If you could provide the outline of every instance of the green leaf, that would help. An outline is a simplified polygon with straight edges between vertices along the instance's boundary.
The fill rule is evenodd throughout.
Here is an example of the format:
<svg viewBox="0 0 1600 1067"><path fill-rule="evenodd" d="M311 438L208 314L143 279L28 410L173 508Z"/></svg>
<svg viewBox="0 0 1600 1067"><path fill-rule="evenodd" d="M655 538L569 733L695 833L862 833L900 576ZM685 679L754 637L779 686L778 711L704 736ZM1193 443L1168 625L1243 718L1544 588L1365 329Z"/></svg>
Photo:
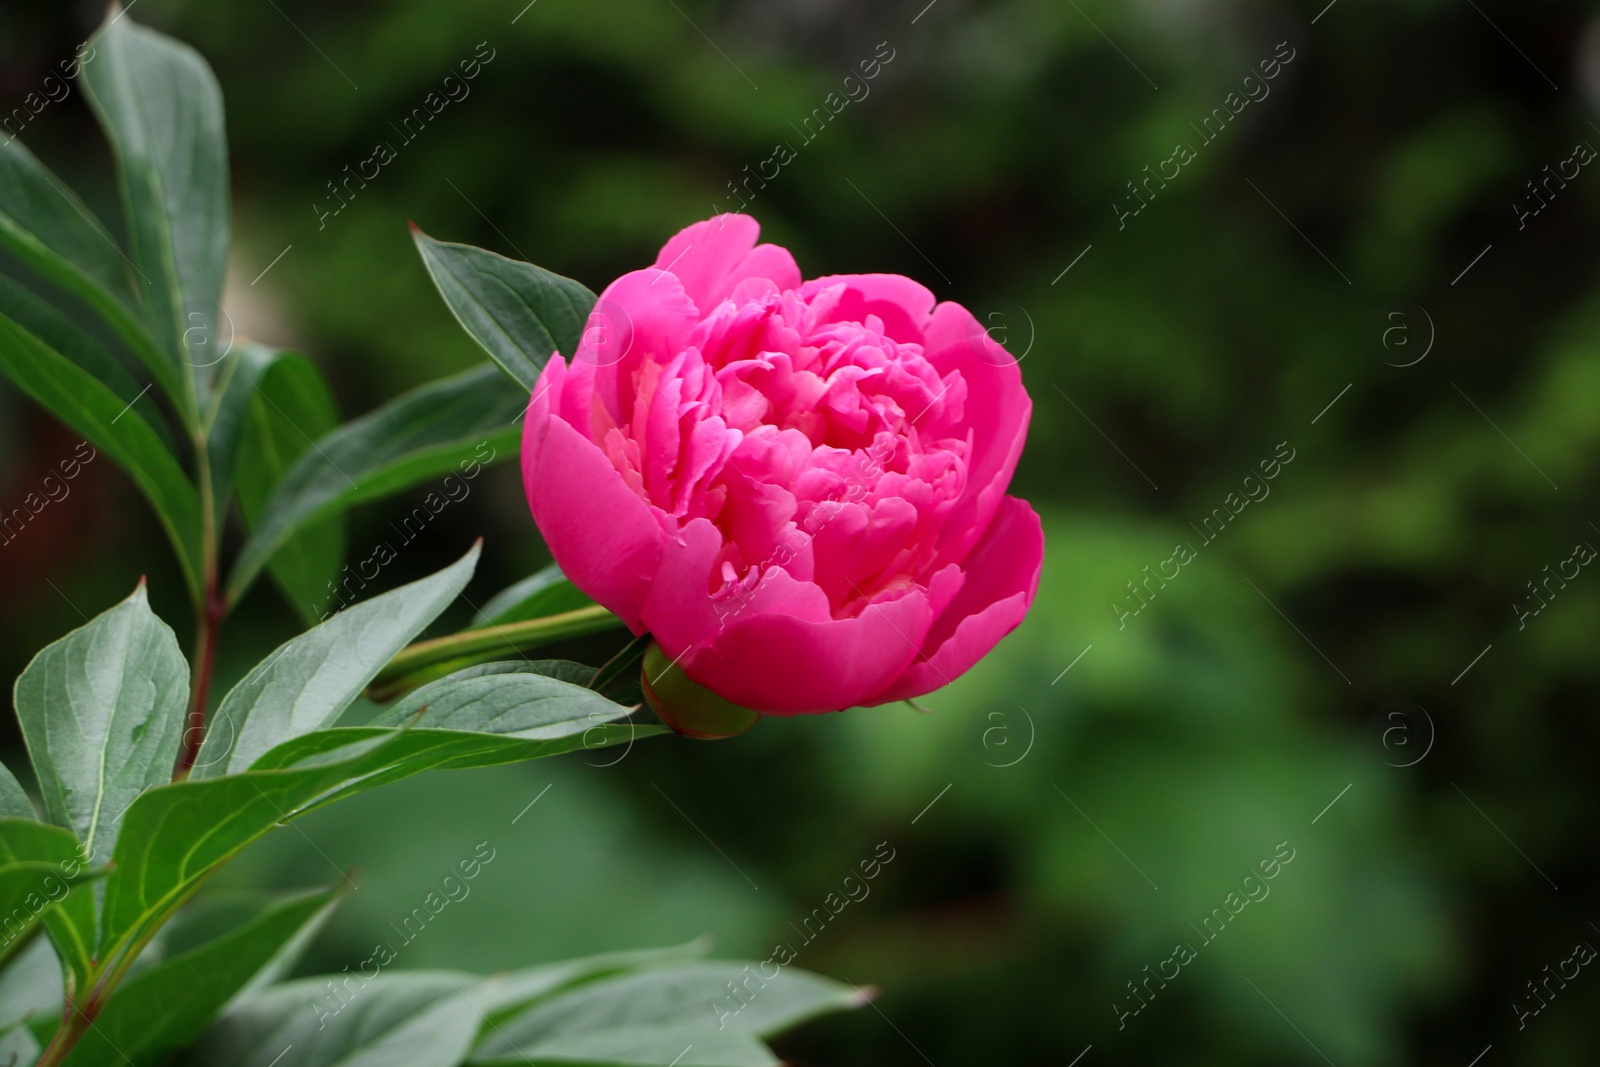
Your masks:
<svg viewBox="0 0 1600 1067"><path fill-rule="evenodd" d="M591 750L617 744L632 744L636 739L669 732L664 728L623 722L632 710L613 705L609 718L598 718L593 710L528 725L525 729L499 734L450 729L414 728L402 731L367 728L335 728L299 737L264 757L252 770L268 770L294 762L317 758L322 752L391 734L400 734L385 750L389 763L371 773L328 791L304 810L314 810L355 794L432 769L471 769L524 761L581 750Z"/></svg>
<svg viewBox="0 0 1600 1067"><path fill-rule="evenodd" d="M134 257L140 277L147 319L179 373L193 380L183 408L193 418L204 405L223 330L221 303L229 240L228 172L221 92L207 63L191 48L135 23L122 10L114 8L93 41L96 56L82 68L89 99L116 154Z"/></svg>
<svg viewBox="0 0 1600 1067"><path fill-rule="evenodd" d="M21 945L21 940L32 928L35 922L44 917L70 890L72 884L62 877L60 869L56 863L40 860L0 862L0 916L4 916L4 934L0 936L0 950L8 951Z"/></svg>
<svg viewBox="0 0 1600 1067"><path fill-rule="evenodd" d="M154 508L175 547L192 593L198 598L201 586L200 509L197 492L181 467L141 415L97 379L8 318L0 314L0 370L4 371L20 388L126 470Z"/></svg>
<svg viewBox="0 0 1600 1067"><path fill-rule="evenodd" d="M473 767L545 757L585 748L595 748L662 731L656 729L575 723L563 731L548 727L536 738L441 730L345 728L316 731L290 740L263 756L250 771L204 780L190 780L150 790L137 799L126 815L104 901L99 959L110 960L159 925L215 868L274 827L313 807L368 788L437 767Z"/></svg>
<svg viewBox="0 0 1600 1067"><path fill-rule="evenodd" d="M270 498L294 462L314 447L314 442L337 427L340 421L333 397L319 369L309 358L281 351L255 384L243 430L243 441L233 466L234 483L247 526L254 531L265 519ZM283 541L268 563L270 573L307 626L322 620L332 598L331 585L338 576L344 559L345 533L343 518L336 515L310 525Z"/></svg>
<svg viewBox="0 0 1600 1067"><path fill-rule="evenodd" d="M591 606L553 616L464 631L420 642L405 649L380 673L371 694L374 699L385 700L427 681L450 674L469 666L514 655L570 638L598 633L621 627L623 622L600 605Z"/></svg>
<svg viewBox="0 0 1600 1067"><path fill-rule="evenodd" d="M0 275L0 313L9 317L46 344L97 379L127 405L140 400L145 390L117 357L79 323L35 293L6 276ZM176 454L176 449L163 420L158 418L151 425L168 449Z"/></svg>
<svg viewBox="0 0 1600 1067"><path fill-rule="evenodd" d="M0 762L0 816L6 816L29 819L36 819L37 815L30 798L12 772L4 764Z"/></svg>
<svg viewBox="0 0 1600 1067"><path fill-rule="evenodd" d="M463 1061L482 1027L534 998L599 977L704 954L705 940L673 948L609 954L532 968L486 980L468 974L440 971L379 973L395 955L387 944L345 973L306 978L271 988L245 1001L213 1027L190 1055L189 1067L269 1067L285 1048L293 1046L295 1067L452 1067Z"/></svg>
<svg viewBox="0 0 1600 1067"><path fill-rule="evenodd" d="M592 674L590 669L561 661L495 663L471 668L422 687L381 714L369 725L398 727L413 724L435 729L468 730L526 737L541 736L540 731L552 728L567 730L572 723L600 724L624 717L629 711L576 682L549 674L553 671L566 676Z"/></svg>
<svg viewBox="0 0 1600 1067"><path fill-rule="evenodd" d="M492 598L480 611L474 621L474 626L486 626L528 620L562 613L593 605L594 601L567 580L557 564L552 563L534 574L514 584Z"/></svg>
<svg viewBox="0 0 1600 1067"><path fill-rule="evenodd" d="M143 583L128 599L39 652L16 682L14 704L37 776L47 820L73 831L95 856L112 854L122 813L144 789L170 782L184 733L190 671L172 630L150 610Z"/></svg>
<svg viewBox="0 0 1600 1067"><path fill-rule="evenodd" d="M474 995L474 999L489 1018L495 1021L516 1013L534 1001L559 990L598 978L627 973L647 967L690 961L704 957L711 949L711 938L702 936L686 943L660 948L614 952L525 968L500 977L492 984L487 983Z"/></svg>
<svg viewBox="0 0 1600 1067"><path fill-rule="evenodd" d="M202 414L200 430L206 441L214 486L214 505L219 517L226 512L235 462L259 383L283 354L276 349L246 341L236 345L218 368L210 402Z"/></svg>
<svg viewBox="0 0 1600 1067"><path fill-rule="evenodd" d="M242 679L224 698L212 718L194 770L195 777L210 777L244 770L276 744L332 723L398 651L459 596L474 572L480 549L476 544L460 561L436 574L350 608L284 645Z"/></svg>
<svg viewBox="0 0 1600 1067"><path fill-rule="evenodd" d="M443 680L462 680L495 674L524 673L543 676L588 689L595 673L594 667L566 660L542 659L538 660L509 660L473 665L451 673L433 681L429 688ZM392 722L385 716L380 716L380 721L389 725L401 725L401 722ZM412 700L405 702L409 704L415 703L415 693Z"/></svg>
<svg viewBox="0 0 1600 1067"><path fill-rule="evenodd" d="M82 280L122 299L125 303L136 304L129 283L131 265L105 225L93 215L73 191L13 137L0 142L0 237L28 264L54 280L62 270L73 270ZM18 234L31 238L32 242L16 240ZM43 258L39 252L48 252L50 259Z"/></svg>
<svg viewBox="0 0 1600 1067"><path fill-rule="evenodd" d="M479 474L483 465L516 456L522 428L513 421L521 415L526 399L490 364L423 386L325 436L288 471L263 512L265 516L236 561L229 582L229 601L236 602L266 563L292 535L355 504L380 497L453 472L463 487ZM424 523L437 512L422 507ZM410 517L401 524L410 530Z"/></svg>
<svg viewBox="0 0 1600 1067"><path fill-rule="evenodd" d="M469 997L483 983L477 976L455 972L366 973L365 965L343 974L303 979L275 987L251 998L218 1022L185 1061L192 1067L270 1067L291 1046L293 1067L457 1067L469 1050L484 1019Z"/></svg>
<svg viewBox="0 0 1600 1067"><path fill-rule="evenodd" d="M818 1015L861 1006L866 1000L856 989L803 971L767 964L703 961L656 968L585 984L538 1003L502 1021L483 1037L473 1054L474 1063L555 1060L603 1063L669 1063L689 1045L729 1033L751 1037L770 1037ZM726 1061L689 1059L682 1062L722 1063ZM727 1052L742 1054L737 1044Z"/></svg>
<svg viewBox="0 0 1600 1067"><path fill-rule="evenodd" d="M554 351L574 355L585 324L597 298L584 285L535 266L468 245L435 241L413 225L412 234L426 267L454 316L496 363L531 393L546 362Z"/></svg>
<svg viewBox="0 0 1600 1067"><path fill-rule="evenodd" d="M743 1033L675 1027L621 1026L614 1028L553 1037L531 1044L507 1044L506 1052L474 1057L468 1062L479 1067L526 1067L653 1067L781 1067L781 1062L758 1037Z"/></svg>
<svg viewBox="0 0 1600 1067"><path fill-rule="evenodd" d="M185 1045L202 1033L213 1018L264 974L279 974L329 916L340 894L336 889L295 895L278 902L229 933L146 968L124 983L64 1062L70 1067L129 1062L139 1066L154 1062L161 1054Z"/></svg>
<svg viewBox="0 0 1600 1067"><path fill-rule="evenodd" d="M0 917L0 951L6 951L41 917L58 954L81 986L91 968L95 928L93 893L79 884L99 874L84 871L88 855L70 830L26 819L0 817L0 871L10 871L0 878Z"/></svg>
<svg viewBox="0 0 1600 1067"><path fill-rule="evenodd" d="M13 138L0 145L0 241L44 278L80 297L115 329L172 396L178 396L181 379L170 357L162 352L137 314L139 303L129 284L136 267L102 223L94 217L72 191Z"/></svg>

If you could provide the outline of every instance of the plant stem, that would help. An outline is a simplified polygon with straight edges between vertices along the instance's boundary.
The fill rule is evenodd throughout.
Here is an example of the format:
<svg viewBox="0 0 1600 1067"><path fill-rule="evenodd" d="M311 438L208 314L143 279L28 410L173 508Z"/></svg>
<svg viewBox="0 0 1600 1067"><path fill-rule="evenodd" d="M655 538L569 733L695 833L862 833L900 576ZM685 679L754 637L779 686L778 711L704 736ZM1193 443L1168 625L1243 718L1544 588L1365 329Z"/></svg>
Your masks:
<svg viewBox="0 0 1600 1067"><path fill-rule="evenodd" d="M195 455L201 501L203 573L203 589L200 601L195 607L197 633L191 670L191 694L182 749L174 774L175 781L186 777L198 756L205 732L206 715L219 628L227 612L227 601L219 595L219 540L217 527L216 496L207 441L204 432L197 429L194 436Z"/></svg>
<svg viewBox="0 0 1600 1067"><path fill-rule="evenodd" d="M174 781L184 778L194 765L204 738L210 687L214 668L218 633L225 612L220 600L215 596L214 581L206 596L207 604L201 611L201 617L198 622L192 668L191 695L181 753L174 775Z"/></svg>
<svg viewBox="0 0 1600 1067"><path fill-rule="evenodd" d="M57 1067L65 1058L81 1038L90 1022L70 1001L65 1008L66 1018L36 1062L34 1067Z"/></svg>
<svg viewBox="0 0 1600 1067"><path fill-rule="evenodd" d="M143 953L154 937L171 918L219 868L214 868L170 903L154 922L149 923L143 933L130 941L126 936L110 949L101 965L91 972L87 985L90 992L84 1007L79 1008L75 1002L78 990L70 989L63 1008L63 1023L33 1067L57 1067L79 1042L133 965Z"/></svg>
<svg viewBox="0 0 1600 1067"><path fill-rule="evenodd" d="M621 625L621 620L602 607L595 605L543 618L490 626L416 643L401 651L375 679L373 689L380 692L393 688L395 683L422 669L447 661L461 667L502 657L508 652L518 654L559 640L601 632Z"/></svg>

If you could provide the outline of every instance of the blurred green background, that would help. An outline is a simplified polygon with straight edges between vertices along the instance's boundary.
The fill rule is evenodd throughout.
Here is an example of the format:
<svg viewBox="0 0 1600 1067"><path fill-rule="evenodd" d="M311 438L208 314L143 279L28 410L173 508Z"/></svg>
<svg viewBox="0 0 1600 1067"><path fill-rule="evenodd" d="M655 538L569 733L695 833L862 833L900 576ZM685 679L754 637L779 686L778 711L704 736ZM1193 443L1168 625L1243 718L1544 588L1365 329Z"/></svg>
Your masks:
<svg viewBox="0 0 1600 1067"><path fill-rule="evenodd" d="M1581 541L1600 546L1594 461L1600 444L1600 174L1530 188L1586 142L1599 147L1600 49L1590 6L1573 2L1110 0L732 0L416 0L328 5L301 0L138 0L137 18L195 44L215 66L228 101L237 239L228 306L239 332L314 355L348 416L481 358L430 287L404 223L537 262L600 288L686 224L732 206L727 190L786 143L796 154L749 207L808 273L905 272L972 308L1019 357L1036 411L1015 488L1046 515L1049 558L1033 615L985 663L925 704L763 724L731 743L658 741L505 771L429 775L327 810L269 838L226 872L217 890L358 881L306 969L353 965L481 841L496 857L397 963L486 969L714 934L720 953L763 958L788 941L804 967L881 989L876 1007L809 1025L779 1046L802 1065L1065 1063L1201 1064L1596 1063L1600 1053L1600 975L1549 985L1539 1014L1529 989L1584 941L1598 946L1595 694L1600 577L1582 571L1521 624L1514 606ZM184 633L182 588L157 525L121 474L101 459L0 555L0 676L150 575L156 607ZM431 572L486 535L476 603L546 561L510 465L496 468L384 572L390 585ZM93 29L96 4L0 5L0 106L9 111ZM24 142L112 218L109 158L77 91L30 122ZM0 385L0 505L13 506L73 450L76 439ZM334 182L481 47L494 55L469 88L337 215L318 220ZM296 630L275 589L263 582L225 631L224 682ZM808 945L794 929L886 841L893 862ZM1197 529L1285 441L1295 458L1210 544ZM1294 860L1209 944L1198 928L1284 842ZM355 513L348 555L359 560L423 491ZM1198 553L1136 616L1129 588L1184 542ZM1140 984L1181 942L1197 954L1165 988ZM1183 142L1196 158L1137 192ZM597 640L565 651L596 663L616 642ZM1245 76L1292 52L1268 83ZM1203 120L1240 110L1207 142ZM893 53L869 83L858 64Z"/></svg>

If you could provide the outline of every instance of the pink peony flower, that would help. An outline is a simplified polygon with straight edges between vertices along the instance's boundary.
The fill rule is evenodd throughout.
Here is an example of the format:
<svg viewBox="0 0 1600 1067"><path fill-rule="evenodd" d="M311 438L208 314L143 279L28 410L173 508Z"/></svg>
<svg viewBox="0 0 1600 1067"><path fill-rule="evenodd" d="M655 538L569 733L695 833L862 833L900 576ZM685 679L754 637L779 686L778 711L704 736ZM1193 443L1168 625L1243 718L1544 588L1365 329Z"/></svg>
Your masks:
<svg viewBox="0 0 1600 1067"><path fill-rule="evenodd" d="M1024 443L1032 407L1016 364L967 310L898 275L841 275L804 281L787 249L757 242L760 227L749 216L727 214L688 227L665 245L654 267L623 275L603 292L572 362L553 356L534 390L527 414L523 458L526 492L537 524L565 575L639 634L647 632L691 680L738 705L776 716L820 712L913 698L945 685L969 669L1022 620L1035 595L1044 553L1040 520L1027 503L1005 493Z"/></svg>

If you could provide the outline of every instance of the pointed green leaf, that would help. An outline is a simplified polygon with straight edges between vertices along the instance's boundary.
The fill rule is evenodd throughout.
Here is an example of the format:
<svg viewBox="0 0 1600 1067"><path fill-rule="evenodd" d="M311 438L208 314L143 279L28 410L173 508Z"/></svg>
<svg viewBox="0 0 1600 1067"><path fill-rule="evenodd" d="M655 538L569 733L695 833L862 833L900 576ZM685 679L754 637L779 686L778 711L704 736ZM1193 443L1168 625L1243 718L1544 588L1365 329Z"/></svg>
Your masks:
<svg viewBox="0 0 1600 1067"><path fill-rule="evenodd" d="M221 92L208 65L193 49L136 23L115 6L93 41L95 56L83 69L89 98L116 155L132 245L149 324L181 374L192 376L194 390L185 409L193 416L206 399L212 368L222 354L212 351L223 331L221 303L229 240L228 172Z"/></svg>
<svg viewBox="0 0 1600 1067"><path fill-rule="evenodd" d="M293 895L266 909L231 932L148 967L129 979L112 997L101 1014L64 1062L70 1067L84 1067L125 1062L143 1064L188 1043L201 1034L216 1015L267 970L281 970L285 946L302 947L328 917L337 902L338 890Z"/></svg>
<svg viewBox="0 0 1600 1067"><path fill-rule="evenodd" d="M553 616L467 630L417 643L404 650L380 673L371 695L374 699L387 700L418 685L453 673L471 665L501 659L560 641L623 627L622 620L597 604Z"/></svg>
<svg viewBox="0 0 1600 1067"><path fill-rule="evenodd" d="M210 872L279 824L333 799L434 768L486 766L625 742L661 730L609 724L592 727L576 722L565 729L547 728L539 736L519 737L451 730L344 728L315 731L287 741L262 757L250 771L202 780L192 779L148 791L136 800L126 815L105 892L99 958L107 961L154 928L193 892Z"/></svg>
<svg viewBox="0 0 1600 1067"><path fill-rule="evenodd" d="M781 1067L781 1060L755 1035L690 1028L649 1026L621 1026L613 1028L552 1037L526 1046L519 1042L502 1053L471 1058L468 1062L476 1067L575 1067Z"/></svg>
<svg viewBox="0 0 1600 1067"><path fill-rule="evenodd" d="M389 762L370 774L331 789L303 810L313 810L365 791L433 769L472 769L525 761L577 751L631 744L638 739L670 732L663 727L639 726L620 717L602 721L587 717L504 735L458 730L415 728L403 731L385 750ZM354 741L376 738L386 731L373 732L370 728L336 728L299 737L264 757L253 770L269 770L288 759L317 759L322 750L337 749Z"/></svg>
<svg viewBox="0 0 1600 1067"><path fill-rule="evenodd" d="M212 718L194 770L195 777L210 777L244 770L278 743L331 724L401 648L437 617L461 593L474 572L480 549L476 544L459 562L432 576L351 607L321 625L287 643L247 675L224 698Z"/></svg>
<svg viewBox="0 0 1600 1067"><path fill-rule="evenodd" d="M187 1062L193 1067L269 1067L291 1046L294 1067L456 1067L468 1052L483 1020L471 997L484 981L476 976L455 972L407 972L366 975L353 971L347 974L302 979L259 993L223 1018L198 1044Z"/></svg>
<svg viewBox="0 0 1600 1067"><path fill-rule="evenodd" d="M557 725L565 729L571 723L597 724L622 719L629 711L569 678L592 674L592 670L562 661L518 661L483 665L468 669L422 687L388 709L368 725L377 726L401 726L413 724L436 729L467 730L531 737L537 730ZM552 674L568 675L568 681Z"/></svg>
<svg viewBox="0 0 1600 1067"><path fill-rule="evenodd" d="M669 1064L673 1055L687 1055L686 1061L710 1065L777 1062L736 1059L740 1055L752 1055L749 1042L718 1048L709 1042L720 1034L770 1037L818 1015L861 1006L865 998L853 988L803 971L727 961L702 961L653 968L584 984L539 1002L501 1021L483 1036L473 1053L473 1063L510 1063L560 1061L592 1063ZM697 1059L684 1048L705 1042L704 1050L730 1059Z"/></svg>
<svg viewBox="0 0 1600 1067"><path fill-rule="evenodd" d="M413 236L427 269L454 316L495 362L531 393L546 362L554 351L574 355L588 316L597 297L580 283L534 266L468 245L436 241L413 226Z"/></svg>
<svg viewBox="0 0 1600 1067"><path fill-rule="evenodd" d="M226 512L231 493L231 483L237 455L259 383L272 367L285 354L269 347L246 341L237 344L218 367L210 402L202 414L200 429L205 438L215 486L214 503L219 516Z"/></svg>
<svg viewBox="0 0 1600 1067"><path fill-rule="evenodd" d="M0 314L4 314L99 381L127 405L139 401L145 390L117 357L79 323L32 291L8 277L0 276ZM157 419L151 426L163 440L169 451L176 451L163 420ZM153 400L145 410L155 411Z"/></svg>
<svg viewBox="0 0 1600 1067"><path fill-rule="evenodd" d="M85 869L90 856L71 831L31 820L0 817L0 868L13 871L0 880L0 952L8 951L41 918L60 957L81 984L90 970L94 943L95 915L92 891L80 884L97 875Z"/></svg>
<svg viewBox="0 0 1600 1067"><path fill-rule="evenodd" d="M31 800L12 772L4 764L0 764L0 816L6 816L29 819L36 819L37 815Z"/></svg>
<svg viewBox="0 0 1600 1067"><path fill-rule="evenodd" d="M702 955L708 946L702 940L667 949L614 953L531 968L490 979L446 971L367 973L381 968L387 955L381 950L348 973L307 978L277 986L248 999L219 1022L196 1047L189 1061L192 1067L270 1067L274 1058L293 1045L298 1067L454 1067L463 1060L480 1030L488 1023L535 998L599 977ZM329 993L330 977L339 996Z"/></svg>
<svg viewBox="0 0 1600 1067"><path fill-rule="evenodd" d="M20 388L126 470L151 503L175 547L192 592L198 596L200 585L200 511L198 495L191 481L142 416L97 379L4 315L0 315L0 371L4 371Z"/></svg>
<svg viewBox="0 0 1600 1067"><path fill-rule="evenodd" d="M110 233L66 185L13 138L0 144L0 242L45 278L81 298L115 329L172 397L181 395L181 376L169 354L163 353L139 317L139 302L131 286L137 268Z"/></svg>
<svg viewBox="0 0 1600 1067"><path fill-rule="evenodd" d="M280 352L258 381L252 394L232 475L247 526L254 531L265 521L269 500L293 463L312 448L315 441L338 427L339 417L331 392L314 362L297 354ZM321 620L330 604L332 583L338 578L344 556L345 534L343 517L335 515L307 526L284 541L269 561L268 568L289 601L308 626Z"/></svg>
<svg viewBox="0 0 1600 1067"><path fill-rule="evenodd" d="M867 1000L855 988L798 969L746 963L723 960L706 960L644 971L582 985L512 1016L483 1038L474 1051L474 1061L509 1056L519 1049L529 1056L538 1056L542 1043L583 1034L628 1028L636 1037L645 1026L671 1033L730 1032L770 1037L814 1017L861 1006Z"/></svg>
<svg viewBox="0 0 1600 1067"><path fill-rule="evenodd" d="M0 142L0 232L13 250L48 278L61 269L74 269L84 280L136 307L129 282L131 265L105 225L93 215L73 191L13 137ZM55 269L37 253L42 249L60 261ZM18 232L32 238L37 247L12 240Z"/></svg>
<svg viewBox="0 0 1600 1067"><path fill-rule="evenodd" d="M521 415L527 399L489 364L413 391L320 439L287 473L263 511L265 516L236 562L229 580L229 600L236 602L264 566L291 536L360 502L374 499L453 472L463 487L487 464L516 456L522 427L514 421ZM424 519L431 520L434 512L424 508Z"/></svg>
<svg viewBox="0 0 1600 1067"><path fill-rule="evenodd" d="M711 938L703 936L682 944L660 948L613 952L526 968L506 974L492 984L487 983L473 997L486 1016L495 1021L520 1011L534 1001L546 997L557 991L599 978L627 973L654 966L691 961L705 957L712 945Z"/></svg>
<svg viewBox="0 0 1600 1067"><path fill-rule="evenodd" d="M143 583L128 599L39 652L16 682L14 704L36 772L47 820L71 830L98 856L111 855L122 813L143 790L170 782L184 733L190 671L172 630L150 610Z"/></svg>

